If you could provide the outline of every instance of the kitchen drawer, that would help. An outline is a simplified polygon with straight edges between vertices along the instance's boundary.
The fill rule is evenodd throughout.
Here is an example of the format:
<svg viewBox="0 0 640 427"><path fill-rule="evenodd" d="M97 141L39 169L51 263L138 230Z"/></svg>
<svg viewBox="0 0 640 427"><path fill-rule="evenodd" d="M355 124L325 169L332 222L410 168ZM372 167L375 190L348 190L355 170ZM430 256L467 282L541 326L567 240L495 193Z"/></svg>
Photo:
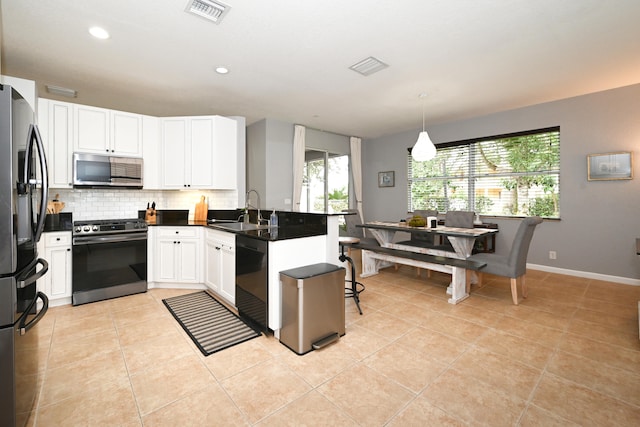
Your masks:
<svg viewBox="0 0 640 427"><path fill-rule="evenodd" d="M71 232L64 231L62 232L50 232L44 233L45 247L70 246L71 244Z"/></svg>
<svg viewBox="0 0 640 427"><path fill-rule="evenodd" d="M169 237L192 238L196 238L200 237L199 230L201 230L201 227L194 226L192 227L166 227L160 226L158 233L159 237Z"/></svg>

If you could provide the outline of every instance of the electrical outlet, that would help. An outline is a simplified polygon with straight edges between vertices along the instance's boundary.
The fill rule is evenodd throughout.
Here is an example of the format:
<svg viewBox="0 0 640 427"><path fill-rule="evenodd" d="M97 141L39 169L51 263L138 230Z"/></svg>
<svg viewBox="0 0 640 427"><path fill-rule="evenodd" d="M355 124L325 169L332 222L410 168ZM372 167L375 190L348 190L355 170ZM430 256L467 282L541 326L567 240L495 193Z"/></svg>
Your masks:
<svg viewBox="0 0 640 427"><path fill-rule="evenodd" d="M558 257L557 256L556 251L549 251L549 259L554 260Z"/></svg>

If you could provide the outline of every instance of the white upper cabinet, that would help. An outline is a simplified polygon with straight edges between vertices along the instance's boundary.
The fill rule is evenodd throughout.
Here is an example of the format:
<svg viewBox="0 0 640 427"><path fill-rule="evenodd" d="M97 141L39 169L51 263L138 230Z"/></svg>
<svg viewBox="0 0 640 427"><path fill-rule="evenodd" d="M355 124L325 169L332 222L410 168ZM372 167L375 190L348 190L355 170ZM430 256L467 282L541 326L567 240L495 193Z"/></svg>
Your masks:
<svg viewBox="0 0 640 427"><path fill-rule="evenodd" d="M162 189L235 189L237 182L237 129L236 122L232 119L219 116L198 116L194 117L174 117L162 119L162 157L161 161L162 181Z"/></svg>
<svg viewBox="0 0 640 427"><path fill-rule="evenodd" d="M213 174L213 187L217 189L237 189L238 184L237 179L238 139L237 122L230 118L219 116L214 116L214 129L215 135L214 139L212 168Z"/></svg>
<svg viewBox="0 0 640 427"><path fill-rule="evenodd" d="M143 158L144 162L143 167L143 183L144 189L154 190L161 189L160 168L160 163L161 155L160 148L161 144L160 135L160 119L152 116L143 116Z"/></svg>
<svg viewBox="0 0 640 427"><path fill-rule="evenodd" d="M118 111L110 111L110 137L112 153L133 156L142 156L143 123L143 119L142 115Z"/></svg>
<svg viewBox="0 0 640 427"><path fill-rule="evenodd" d="M142 156L142 115L76 104L74 108L74 151L89 153L129 156Z"/></svg>
<svg viewBox="0 0 640 427"><path fill-rule="evenodd" d="M190 139L191 147L185 150L189 156L185 168L188 183L194 188L214 188L213 183L213 166L212 162L214 145L216 144L214 137L214 117L193 117L188 120L188 125L190 132Z"/></svg>
<svg viewBox="0 0 640 427"><path fill-rule="evenodd" d="M190 148L190 144L187 145L187 118L166 118L162 120L162 149L161 164L162 188L173 189L187 188L185 172L187 146Z"/></svg>
<svg viewBox="0 0 640 427"><path fill-rule="evenodd" d="M74 151L104 154L110 153L109 127L109 110L100 108L81 105L74 105Z"/></svg>
<svg viewBox="0 0 640 427"><path fill-rule="evenodd" d="M243 147L238 144L238 124L235 119L219 116L171 117L160 118L40 98L38 102L38 121L45 145L49 164L49 179L51 188L72 188L72 156L74 152L90 153L132 157L143 157L144 188L152 190L173 189L185 189L234 190L238 188L238 150Z"/></svg>
<svg viewBox="0 0 640 427"><path fill-rule="evenodd" d="M38 122L40 130L46 149L49 173L49 186L52 188L71 188L72 182L73 118L73 104L64 102L44 99L40 97L38 107Z"/></svg>

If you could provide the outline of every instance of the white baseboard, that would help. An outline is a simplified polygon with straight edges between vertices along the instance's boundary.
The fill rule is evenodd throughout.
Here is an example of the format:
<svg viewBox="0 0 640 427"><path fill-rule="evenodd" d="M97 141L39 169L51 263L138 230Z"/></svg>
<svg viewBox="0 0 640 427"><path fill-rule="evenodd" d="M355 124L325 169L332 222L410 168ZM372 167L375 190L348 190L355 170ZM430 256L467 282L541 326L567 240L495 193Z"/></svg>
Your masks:
<svg viewBox="0 0 640 427"><path fill-rule="evenodd" d="M592 279L624 284L636 286L640 286L640 279L636 279L624 277L608 275L590 272L579 271L534 264L527 263L527 269L538 270L548 272Z"/></svg>

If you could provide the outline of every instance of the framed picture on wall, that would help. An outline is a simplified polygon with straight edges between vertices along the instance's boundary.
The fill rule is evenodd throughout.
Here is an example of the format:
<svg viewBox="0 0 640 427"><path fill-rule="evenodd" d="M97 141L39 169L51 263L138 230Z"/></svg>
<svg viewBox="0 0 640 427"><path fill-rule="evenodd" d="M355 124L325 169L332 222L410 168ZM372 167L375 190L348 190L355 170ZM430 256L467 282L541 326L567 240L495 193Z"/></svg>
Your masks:
<svg viewBox="0 0 640 427"><path fill-rule="evenodd" d="M588 156L588 181L609 180L628 180L633 178L633 169L631 152L613 152L615 153L592 154Z"/></svg>
<svg viewBox="0 0 640 427"><path fill-rule="evenodd" d="M386 171L384 172L379 172L378 175L378 186L381 187L394 187L395 185L395 172L393 171Z"/></svg>

